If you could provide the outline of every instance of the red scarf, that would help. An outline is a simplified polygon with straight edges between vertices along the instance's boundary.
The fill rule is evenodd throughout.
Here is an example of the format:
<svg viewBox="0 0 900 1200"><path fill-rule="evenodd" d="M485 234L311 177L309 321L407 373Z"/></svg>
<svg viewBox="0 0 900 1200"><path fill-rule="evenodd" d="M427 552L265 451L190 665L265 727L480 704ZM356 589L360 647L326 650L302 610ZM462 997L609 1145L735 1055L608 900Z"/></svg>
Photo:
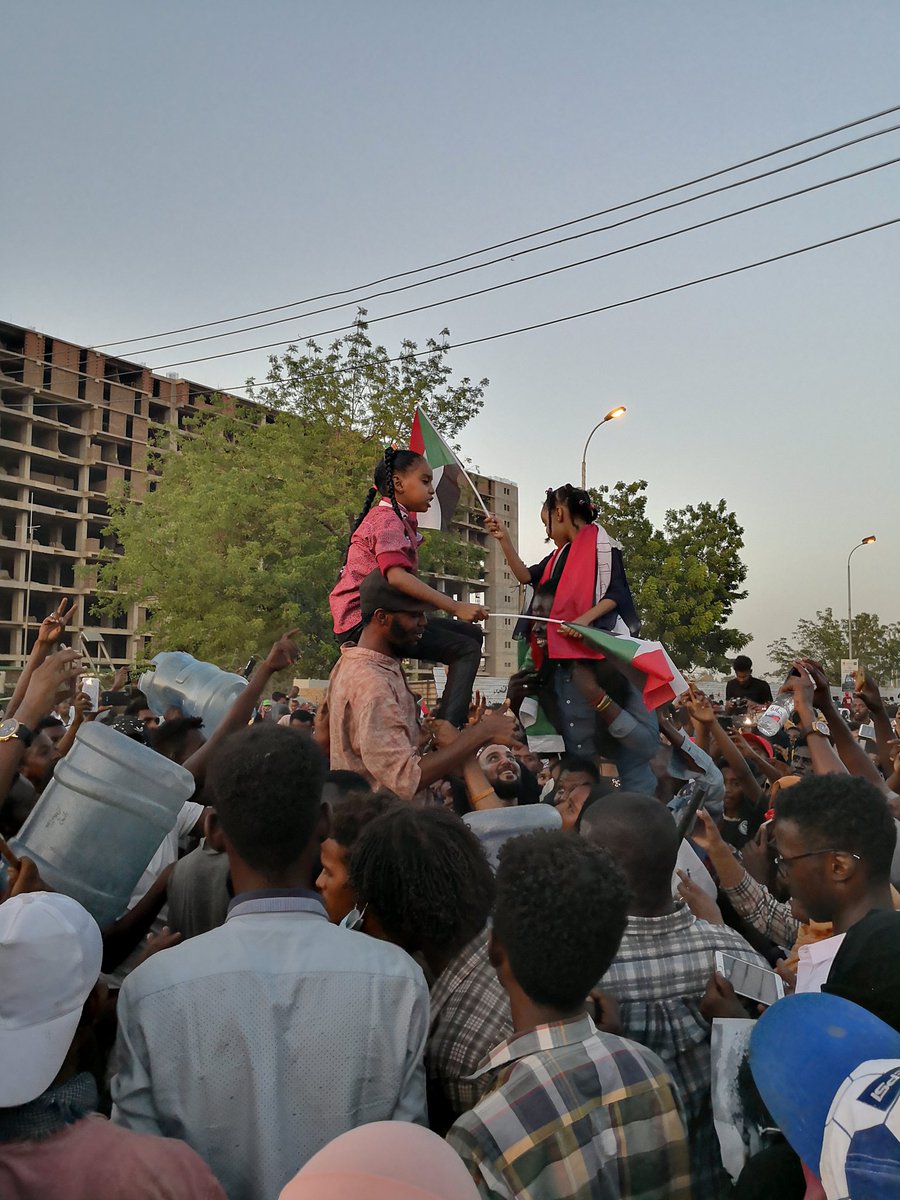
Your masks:
<svg viewBox="0 0 900 1200"><path fill-rule="evenodd" d="M586 524L581 528L570 546L567 558L558 582L550 616L561 621L572 621L595 606L597 581L597 550L598 528L595 524ZM547 652L552 660L601 659L603 655L583 642L568 637L562 633L557 625L547 624ZM550 581L560 550L549 559L539 586ZM544 656L543 650L535 647L533 634L531 644L533 661L539 668Z"/></svg>

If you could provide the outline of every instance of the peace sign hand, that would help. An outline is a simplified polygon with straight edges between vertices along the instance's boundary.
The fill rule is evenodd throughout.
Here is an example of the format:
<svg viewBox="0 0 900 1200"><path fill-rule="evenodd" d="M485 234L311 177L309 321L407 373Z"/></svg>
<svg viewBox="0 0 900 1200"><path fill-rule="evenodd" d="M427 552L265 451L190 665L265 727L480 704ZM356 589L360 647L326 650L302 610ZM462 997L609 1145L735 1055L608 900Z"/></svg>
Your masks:
<svg viewBox="0 0 900 1200"><path fill-rule="evenodd" d="M75 611L75 601L67 609L68 597L63 597L56 609L43 620L39 628L37 642L47 646L57 643L64 634L67 624Z"/></svg>

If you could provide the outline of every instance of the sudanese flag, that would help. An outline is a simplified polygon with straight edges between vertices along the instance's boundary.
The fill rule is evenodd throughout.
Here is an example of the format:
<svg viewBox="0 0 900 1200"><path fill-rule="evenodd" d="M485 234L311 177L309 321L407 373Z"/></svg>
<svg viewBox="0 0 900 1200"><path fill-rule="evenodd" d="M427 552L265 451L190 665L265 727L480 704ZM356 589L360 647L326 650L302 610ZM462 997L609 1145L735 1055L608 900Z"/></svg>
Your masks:
<svg viewBox="0 0 900 1200"><path fill-rule="evenodd" d="M461 481L464 471L455 454L432 423L422 407L418 406L415 412L410 439L410 451L425 456L434 473L435 497L428 511L418 515L418 528L447 531L455 513L461 495Z"/></svg>

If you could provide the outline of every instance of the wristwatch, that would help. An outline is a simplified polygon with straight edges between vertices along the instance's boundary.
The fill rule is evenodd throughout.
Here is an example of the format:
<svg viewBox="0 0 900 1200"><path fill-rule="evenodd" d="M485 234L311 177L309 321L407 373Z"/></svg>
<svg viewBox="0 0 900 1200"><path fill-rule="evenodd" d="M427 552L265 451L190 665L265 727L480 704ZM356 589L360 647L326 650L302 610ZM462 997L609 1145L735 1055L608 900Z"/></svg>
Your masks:
<svg viewBox="0 0 900 1200"><path fill-rule="evenodd" d="M801 735L805 738L811 734L816 733L830 739L830 729L826 720L822 718L815 719L809 728L801 731Z"/></svg>
<svg viewBox="0 0 900 1200"><path fill-rule="evenodd" d="M16 738L22 741L26 747L30 746L34 735L33 731L14 718L8 718L0 722L0 744L8 742Z"/></svg>

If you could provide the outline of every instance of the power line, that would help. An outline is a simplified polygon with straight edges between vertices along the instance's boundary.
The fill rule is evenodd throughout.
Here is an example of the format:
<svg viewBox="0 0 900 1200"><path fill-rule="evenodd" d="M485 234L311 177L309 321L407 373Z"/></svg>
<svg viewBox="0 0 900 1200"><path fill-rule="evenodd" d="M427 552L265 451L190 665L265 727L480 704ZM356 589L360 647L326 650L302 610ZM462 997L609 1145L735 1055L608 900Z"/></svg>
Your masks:
<svg viewBox="0 0 900 1200"><path fill-rule="evenodd" d="M368 324L378 323L429 310L551 276L664 241L802 196L897 164L900 156L892 159L776 197L684 227L577 261L460 294L369 319ZM161 364L158 370L178 367L292 345L301 340L306 341L345 332L355 327L356 321L282 341Z"/></svg>
<svg viewBox="0 0 900 1200"><path fill-rule="evenodd" d="M756 269L900 224L898 217L743 265L591 309L472 339L443 345L442 350L458 349L489 342L581 319L585 317L625 307ZM49 366L80 377L101 382L100 378L72 368L57 366L19 351L6 350L18 358L40 366ZM241 384L204 389L206 395L225 395L250 388L263 388L271 385L245 382ZM348 364L308 375L305 380L314 380L339 374L352 373L360 369L363 364ZM427 349L397 355L383 360L384 365L422 357L433 352ZM146 390L127 388L135 394L159 399ZM266 401L256 401L264 405Z"/></svg>
<svg viewBox="0 0 900 1200"><path fill-rule="evenodd" d="M859 137L762 173L690 196L624 219L531 247L481 263L474 264L425 279L351 299L343 302L253 325L154 346L140 346L129 351L130 355L154 354L163 350L236 336L240 334L295 321L356 305L362 305L383 297L415 289L466 273L477 271L533 253L627 225L793 169L863 142L900 130L900 123Z"/></svg>
<svg viewBox="0 0 900 1200"><path fill-rule="evenodd" d="M789 151L900 111L900 105L895 105L865 117L859 118L828 130L692 179L601 210L450 258L376 279L369 282L287 303L206 322L111 342L99 344L95 349L106 349L178 334L263 315L360 291L415 274L437 269L525 241L629 208L713 179Z"/></svg>

